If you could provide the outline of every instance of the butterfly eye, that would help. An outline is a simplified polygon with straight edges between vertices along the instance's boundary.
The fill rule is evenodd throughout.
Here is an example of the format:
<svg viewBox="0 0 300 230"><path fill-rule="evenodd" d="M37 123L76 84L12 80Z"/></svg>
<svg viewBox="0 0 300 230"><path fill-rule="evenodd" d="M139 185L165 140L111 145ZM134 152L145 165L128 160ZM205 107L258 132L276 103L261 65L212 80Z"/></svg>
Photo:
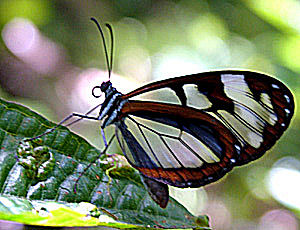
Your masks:
<svg viewBox="0 0 300 230"><path fill-rule="evenodd" d="M102 92L104 92L112 85L110 81L106 81L108 82L103 82L100 87L99 87Z"/></svg>

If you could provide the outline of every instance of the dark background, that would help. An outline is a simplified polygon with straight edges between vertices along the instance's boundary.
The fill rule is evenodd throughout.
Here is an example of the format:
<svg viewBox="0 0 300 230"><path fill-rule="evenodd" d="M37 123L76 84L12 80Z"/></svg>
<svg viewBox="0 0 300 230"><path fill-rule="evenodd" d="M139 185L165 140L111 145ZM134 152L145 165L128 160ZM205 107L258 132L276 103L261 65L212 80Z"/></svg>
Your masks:
<svg viewBox="0 0 300 230"><path fill-rule="evenodd" d="M200 0L122 0L93 1L33 0L0 0L0 97L26 105L50 119L57 122L73 112L83 113L101 102L91 96L91 89L108 77L100 36L95 26L90 20L91 15L96 17L103 26L106 21L113 26L115 37L114 63L112 81L115 87L124 93L150 81L205 71L228 68L247 69L264 72L274 76L288 85L295 97L296 104L299 97L300 47L300 2L295 0L245 0L241 1L229 0L204 1ZM171 191L196 215L203 214L209 215L214 229L273 229L283 229L296 230L299 226L300 195L299 118L296 113L290 127L275 147L259 160L246 166L236 169L221 181L197 190L189 190L181 192L176 189ZM73 130L85 137L96 146L101 147L101 138L96 123L88 121L72 126ZM116 146L114 151L119 152Z"/></svg>

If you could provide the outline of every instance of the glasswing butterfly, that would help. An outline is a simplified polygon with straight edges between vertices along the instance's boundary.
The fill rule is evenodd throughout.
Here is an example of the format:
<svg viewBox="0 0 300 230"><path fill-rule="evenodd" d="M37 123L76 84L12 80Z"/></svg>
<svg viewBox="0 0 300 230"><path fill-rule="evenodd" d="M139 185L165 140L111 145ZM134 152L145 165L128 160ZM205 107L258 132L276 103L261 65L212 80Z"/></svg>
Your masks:
<svg viewBox="0 0 300 230"><path fill-rule="evenodd" d="M232 70L222 70L195 74L163 80L148 84L126 94L119 93L112 85L110 80L94 87L92 92L93 96L99 97L94 90L99 89L106 95L103 103L94 108L84 115L73 113L49 131L37 137L27 140L32 140L50 132L66 121L75 116L80 118L76 122L84 118L102 121L101 126L101 131L110 125L115 125L115 133L107 144L104 133L102 132L106 146L104 153L115 137L130 165L139 171L144 184L154 201L164 208L167 204L169 198L168 185L184 188L191 187L200 187L220 179L234 167L243 165L260 157L275 144L289 125L294 112L294 102L292 93L284 84L272 77L259 72ZM101 35L108 69L109 79L112 71L113 35L111 26L106 24L111 36L111 55L109 60L103 31L95 19L91 18L96 24ZM160 92L167 93L172 102L165 102L149 100L135 100L136 97L150 93L159 94ZM87 116L88 114L101 106L98 117Z"/></svg>

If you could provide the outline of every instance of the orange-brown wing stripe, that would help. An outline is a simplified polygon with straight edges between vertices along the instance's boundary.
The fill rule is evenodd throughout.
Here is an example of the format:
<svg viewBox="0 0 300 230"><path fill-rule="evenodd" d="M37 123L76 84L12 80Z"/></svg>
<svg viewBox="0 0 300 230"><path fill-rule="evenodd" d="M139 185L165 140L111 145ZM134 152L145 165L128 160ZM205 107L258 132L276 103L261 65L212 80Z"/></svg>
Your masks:
<svg viewBox="0 0 300 230"><path fill-rule="evenodd" d="M199 187L217 180L225 175L229 171L232 169L232 165L228 162L227 165L224 161L222 164L217 163L209 164L199 168L177 168L167 169L157 168L153 169L143 168L138 167L137 169L145 176L174 186L181 187Z"/></svg>

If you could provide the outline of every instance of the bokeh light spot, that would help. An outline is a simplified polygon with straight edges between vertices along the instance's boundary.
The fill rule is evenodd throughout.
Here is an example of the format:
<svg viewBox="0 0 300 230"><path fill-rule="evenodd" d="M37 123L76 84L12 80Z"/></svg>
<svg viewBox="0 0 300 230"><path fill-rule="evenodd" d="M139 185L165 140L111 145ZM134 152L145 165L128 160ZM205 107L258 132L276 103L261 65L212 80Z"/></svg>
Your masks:
<svg viewBox="0 0 300 230"><path fill-rule="evenodd" d="M6 24L6 25L2 31L2 37L8 49L17 56L27 52L31 50L37 38L38 34L38 33L33 23L32 23L28 20L19 18L11 21L10 23Z"/></svg>
<svg viewBox="0 0 300 230"><path fill-rule="evenodd" d="M264 214L261 219L258 226L258 230L296 230L298 229L298 225L297 220L293 214L286 210L280 209L275 209L277 210L272 210Z"/></svg>
<svg viewBox="0 0 300 230"><path fill-rule="evenodd" d="M48 74L55 70L58 66L63 64L64 55L61 48L56 44L40 34L36 26L30 21L26 19L21 18L17 18L7 23L2 31L2 36L5 43L7 47L13 54L19 58L25 63L29 65L32 69L39 73L44 74Z"/></svg>
<svg viewBox="0 0 300 230"><path fill-rule="evenodd" d="M291 208L294 208L300 210L300 184L298 183L300 180L300 161L291 157L286 157L279 160L270 171L267 182L270 192L275 199L281 203Z"/></svg>
<svg viewBox="0 0 300 230"><path fill-rule="evenodd" d="M206 69L206 63L202 62L197 53L187 47L177 46L173 47L167 47L160 52L156 54L152 57L153 63L153 78L157 80L162 79L181 76L191 74L197 73L201 72Z"/></svg>
<svg viewBox="0 0 300 230"><path fill-rule="evenodd" d="M99 98L93 97L92 93L92 89L96 86L100 86L103 81L108 81L108 72L106 71L99 70L95 68L91 68L80 72L74 81L72 82L73 86L71 86L71 96L64 86L64 79L56 85L57 95L61 95L63 100L69 99L68 103L71 111L81 111L85 112L95 106L103 102L104 98L104 94ZM138 83L134 81L116 74L112 74L111 79L112 84L116 89L122 93L126 93L129 92L137 87ZM100 111L98 110L94 112L97 114ZM99 90L94 92L98 94Z"/></svg>
<svg viewBox="0 0 300 230"><path fill-rule="evenodd" d="M118 64L120 69L125 76L129 76L141 82L145 82L150 78L151 70L151 62L150 57L147 51L147 50L140 46L131 46L122 52L120 56L120 60Z"/></svg>

